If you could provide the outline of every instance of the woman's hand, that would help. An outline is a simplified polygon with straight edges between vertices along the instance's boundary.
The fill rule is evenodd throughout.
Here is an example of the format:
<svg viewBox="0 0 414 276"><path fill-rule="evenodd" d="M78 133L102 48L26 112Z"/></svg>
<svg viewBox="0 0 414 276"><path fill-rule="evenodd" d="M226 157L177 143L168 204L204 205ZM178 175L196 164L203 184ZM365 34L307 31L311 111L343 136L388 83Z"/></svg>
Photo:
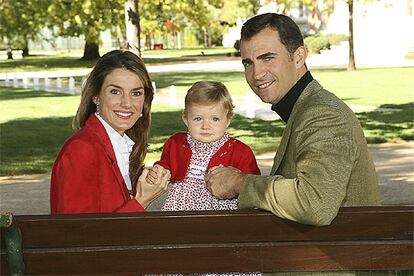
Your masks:
<svg viewBox="0 0 414 276"><path fill-rule="evenodd" d="M148 169L144 169L142 173L137 182L137 191L135 199L145 208L155 199L166 191L170 180L170 171L165 169L159 165L156 169L157 176L156 182L152 183L147 180L147 175L149 171Z"/></svg>

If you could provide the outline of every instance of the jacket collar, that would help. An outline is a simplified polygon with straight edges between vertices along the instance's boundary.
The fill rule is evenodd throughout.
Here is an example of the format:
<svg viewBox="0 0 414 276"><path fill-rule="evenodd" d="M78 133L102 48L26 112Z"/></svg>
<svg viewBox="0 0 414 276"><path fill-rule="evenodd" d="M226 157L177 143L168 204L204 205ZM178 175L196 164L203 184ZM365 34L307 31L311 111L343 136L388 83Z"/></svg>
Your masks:
<svg viewBox="0 0 414 276"><path fill-rule="evenodd" d="M91 114L88 119L83 128L87 131L93 134L97 142L102 146L104 151L111 162L112 169L116 177L118 183L120 187L123 192L126 199L129 198L129 195L125 184L116 160L115 153L109 137L103 125L95 115Z"/></svg>
<svg viewBox="0 0 414 276"><path fill-rule="evenodd" d="M95 115L91 114L85 124L84 129L94 134L96 140L103 146L104 150L113 163L116 160L115 154L109 137L104 127L97 117Z"/></svg>

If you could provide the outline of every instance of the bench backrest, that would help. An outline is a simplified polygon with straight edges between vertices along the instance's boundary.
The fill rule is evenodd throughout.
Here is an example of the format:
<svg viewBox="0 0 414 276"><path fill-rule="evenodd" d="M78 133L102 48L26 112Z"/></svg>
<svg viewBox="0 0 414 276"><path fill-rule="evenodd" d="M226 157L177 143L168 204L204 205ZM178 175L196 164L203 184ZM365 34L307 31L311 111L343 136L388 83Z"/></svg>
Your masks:
<svg viewBox="0 0 414 276"><path fill-rule="evenodd" d="M23 251L27 274L112 274L223 272L254 272L296 271L379 270L414 269L413 237L414 207L355 207L341 208L337 217L330 226L320 227L307 226L279 218L269 213L257 210L186 212L152 212L142 213L16 216L23 238ZM7 261L5 257L4 242L2 232L1 275L7 274Z"/></svg>

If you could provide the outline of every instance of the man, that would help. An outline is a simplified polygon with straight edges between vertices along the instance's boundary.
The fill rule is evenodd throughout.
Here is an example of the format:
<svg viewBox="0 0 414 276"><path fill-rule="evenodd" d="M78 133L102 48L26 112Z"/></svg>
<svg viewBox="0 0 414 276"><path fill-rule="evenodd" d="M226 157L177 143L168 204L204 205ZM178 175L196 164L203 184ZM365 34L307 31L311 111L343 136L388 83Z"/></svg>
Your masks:
<svg viewBox="0 0 414 276"><path fill-rule="evenodd" d="M305 64L307 53L300 30L293 20L287 16L271 13L256 16L248 20L244 25L241 32L241 55L247 82L256 95L264 102L272 104L272 108L287 124L273 164L270 176L257 176L244 174L232 167L214 167L206 176L207 187L212 194L219 198L229 198L238 197L239 208L259 208L269 211L282 218L316 226L329 225L336 216L341 206L367 206L380 204L378 181L374 165L369 153L363 131L354 113L337 97L323 88L312 76Z"/></svg>

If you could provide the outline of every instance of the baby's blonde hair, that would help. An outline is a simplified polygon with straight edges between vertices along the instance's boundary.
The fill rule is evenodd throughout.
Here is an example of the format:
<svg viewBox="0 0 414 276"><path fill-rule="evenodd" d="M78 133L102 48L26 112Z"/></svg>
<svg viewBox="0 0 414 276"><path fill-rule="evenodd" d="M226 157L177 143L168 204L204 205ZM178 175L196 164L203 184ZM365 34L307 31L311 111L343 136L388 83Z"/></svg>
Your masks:
<svg viewBox="0 0 414 276"><path fill-rule="evenodd" d="M187 110L192 104L203 105L211 105L215 104L222 103L224 108L227 110L227 117L230 118L233 116L233 104L232 99L227 89L223 83L215 81L199 81L194 83L188 91L185 98L185 102L184 117L186 114Z"/></svg>

